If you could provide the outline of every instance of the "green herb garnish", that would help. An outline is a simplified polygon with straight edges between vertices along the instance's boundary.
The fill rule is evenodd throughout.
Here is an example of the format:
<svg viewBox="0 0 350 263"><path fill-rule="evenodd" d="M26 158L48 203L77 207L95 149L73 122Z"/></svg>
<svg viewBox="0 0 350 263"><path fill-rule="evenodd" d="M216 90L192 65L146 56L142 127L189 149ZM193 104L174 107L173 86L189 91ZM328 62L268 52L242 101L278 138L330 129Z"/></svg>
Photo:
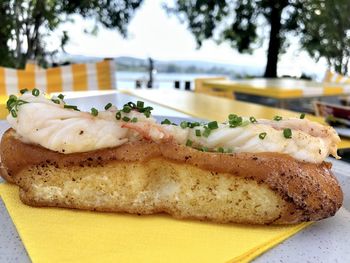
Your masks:
<svg viewBox="0 0 350 263"><path fill-rule="evenodd" d="M283 133L284 137L288 139L292 138L292 132L290 128L285 128L283 131Z"/></svg>
<svg viewBox="0 0 350 263"><path fill-rule="evenodd" d="M202 136L201 135L201 130L197 129L195 131L195 135L198 137Z"/></svg>
<svg viewBox="0 0 350 263"><path fill-rule="evenodd" d="M267 134L266 132L263 132L259 134L259 138L262 140L265 139L265 138Z"/></svg>
<svg viewBox="0 0 350 263"><path fill-rule="evenodd" d="M239 116L235 114L231 114L228 116L229 120L229 126L230 128L234 128L239 126L241 125L243 120L242 117Z"/></svg>
<svg viewBox="0 0 350 263"><path fill-rule="evenodd" d="M18 97L14 95L10 95L9 98L6 103L6 107L11 114L14 118L17 117L18 106L28 103L28 102L25 101L17 98Z"/></svg>
<svg viewBox="0 0 350 263"><path fill-rule="evenodd" d="M137 106L136 104L137 108L141 109L144 108L144 102L142 101L137 101Z"/></svg>
<svg viewBox="0 0 350 263"><path fill-rule="evenodd" d="M149 118L151 114L150 112L144 112L144 115L147 117L145 118Z"/></svg>
<svg viewBox="0 0 350 263"><path fill-rule="evenodd" d="M78 111L80 110L76 107L78 106L73 105L69 105L65 104L64 107L64 108L71 109Z"/></svg>
<svg viewBox="0 0 350 263"><path fill-rule="evenodd" d="M172 122L168 119L164 119L161 123L161 124L170 125L171 123Z"/></svg>
<svg viewBox="0 0 350 263"><path fill-rule="evenodd" d="M59 94L57 97L62 100L64 99L64 95L63 94Z"/></svg>
<svg viewBox="0 0 350 263"><path fill-rule="evenodd" d="M17 113L14 109L10 111L13 118L16 118L17 117Z"/></svg>
<svg viewBox="0 0 350 263"><path fill-rule="evenodd" d="M105 105L104 109L107 110L112 107L112 103L109 103Z"/></svg>
<svg viewBox="0 0 350 263"><path fill-rule="evenodd" d="M91 108L91 115L96 116L98 115L98 110L95 108Z"/></svg>
<svg viewBox="0 0 350 263"><path fill-rule="evenodd" d="M282 120L282 117L280 116L275 116L274 119L276 121L278 121Z"/></svg>
<svg viewBox="0 0 350 263"><path fill-rule="evenodd" d="M183 129L187 128L188 126L188 122L184 121L183 121L180 123L180 127Z"/></svg>
<svg viewBox="0 0 350 263"><path fill-rule="evenodd" d="M52 99L50 100L56 104L60 104L60 100L58 99Z"/></svg>
<svg viewBox="0 0 350 263"><path fill-rule="evenodd" d="M130 121L130 118L126 116L125 115L122 119L123 121L128 122Z"/></svg>
<svg viewBox="0 0 350 263"><path fill-rule="evenodd" d="M23 94L29 91L28 90L28 89L22 89L21 88L20 93Z"/></svg>
<svg viewBox="0 0 350 263"><path fill-rule="evenodd" d="M125 113L130 113L130 112L132 108L128 105L124 105L123 109L121 110Z"/></svg>
<svg viewBox="0 0 350 263"><path fill-rule="evenodd" d="M249 119L251 123L257 123L257 121L255 117L250 117Z"/></svg>
<svg viewBox="0 0 350 263"><path fill-rule="evenodd" d="M137 108L136 107L136 104L132 102L128 102L127 105L128 105L133 109Z"/></svg>
<svg viewBox="0 0 350 263"><path fill-rule="evenodd" d="M188 126L189 128L193 128L201 125L200 124L199 122L191 122L193 123L189 122L188 121Z"/></svg>
<svg viewBox="0 0 350 263"><path fill-rule="evenodd" d="M118 111L115 116L117 120L120 120L121 118L121 113L122 112Z"/></svg>
<svg viewBox="0 0 350 263"><path fill-rule="evenodd" d="M193 142L192 141L188 139L186 142L186 146L192 146Z"/></svg>
<svg viewBox="0 0 350 263"><path fill-rule="evenodd" d="M300 115L300 119L304 119L305 117L305 113L303 113Z"/></svg>
<svg viewBox="0 0 350 263"><path fill-rule="evenodd" d="M202 134L203 136L207 138L207 136L208 138L211 132L211 129L207 128L209 127L204 126L204 130Z"/></svg>
<svg viewBox="0 0 350 263"><path fill-rule="evenodd" d="M14 95L10 95L7 101L7 108L10 112L12 108L16 106L17 102L17 97Z"/></svg>
<svg viewBox="0 0 350 263"><path fill-rule="evenodd" d="M38 95L39 97L40 91L39 90L35 88L35 89L32 90L32 95L37 97Z"/></svg>
<svg viewBox="0 0 350 263"><path fill-rule="evenodd" d="M218 128L218 124L217 121L213 121L208 123L208 128L212 130L217 129Z"/></svg>
<svg viewBox="0 0 350 263"><path fill-rule="evenodd" d="M131 122L135 123L139 120L135 117L133 117L131 120Z"/></svg>
<svg viewBox="0 0 350 263"><path fill-rule="evenodd" d="M218 152L223 153L224 153L224 148L223 147L219 147L217 150Z"/></svg>
<svg viewBox="0 0 350 263"><path fill-rule="evenodd" d="M208 147L203 146L203 148L202 146L200 150L204 152L208 152L209 151Z"/></svg>

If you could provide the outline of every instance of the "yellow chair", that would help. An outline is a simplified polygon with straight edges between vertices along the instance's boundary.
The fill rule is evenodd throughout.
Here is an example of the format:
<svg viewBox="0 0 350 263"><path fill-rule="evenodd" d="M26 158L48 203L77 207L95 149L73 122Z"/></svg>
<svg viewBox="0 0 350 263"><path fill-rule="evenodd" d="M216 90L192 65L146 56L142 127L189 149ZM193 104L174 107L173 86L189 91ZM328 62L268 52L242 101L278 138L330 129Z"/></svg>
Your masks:
<svg viewBox="0 0 350 263"><path fill-rule="evenodd" d="M327 70L325 74L325 76L323 80L325 82L330 82L342 84L346 85L350 85L350 76L346 76L341 74L335 73L329 70ZM340 102L344 105L350 105L350 96L344 96L340 97Z"/></svg>
<svg viewBox="0 0 350 263"><path fill-rule="evenodd" d="M75 64L45 69L36 66L32 64L28 64L24 70L20 70L0 67L0 95L17 94L20 90L25 88L30 89L37 88L49 93L53 92L70 91L101 90L112 89L116 88L115 83L115 65L113 60L106 59L102 61L95 63Z"/></svg>
<svg viewBox="0 0 350 263"><path fill-rule="evenodd" d="M348 76L347 76L327 70L324 77L323 82L331 82L335 83L350 84L350 77Z"/></svg>
<svg viewBox="0 0 350 263"><path fill-rule="evenodd" d="M18 94L21 89L30 89L37 88L48 93L56 92L73 91L100 90L116 89L115 70L115 62L109 58L102 61L95 63L75 64L51 68L45 69L39 67L29 62L23 70L0 67L0 119L4 119L7 114L7 111L5 106L7 98L10 94Z"/></svg>
<svg viewBox="0 0 350 263"><path fill-rule="evenodd" d="M214 96L227 98L231 99L235 99L234 93L230 91L226 91L213 87L207 88L209 87L204 87L204 82L210 80L224 80L228 78L224 77L206 77L204 78L199 78L195 79L195 89L194 91L198 93L202 93Z"/></svg>

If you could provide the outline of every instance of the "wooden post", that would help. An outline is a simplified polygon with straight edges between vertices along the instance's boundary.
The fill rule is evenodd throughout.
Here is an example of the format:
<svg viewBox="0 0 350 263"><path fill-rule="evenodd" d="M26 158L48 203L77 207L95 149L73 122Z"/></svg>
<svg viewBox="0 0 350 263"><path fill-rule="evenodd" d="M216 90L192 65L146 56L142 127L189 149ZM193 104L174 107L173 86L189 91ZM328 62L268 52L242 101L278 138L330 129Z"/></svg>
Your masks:
<svg viewBox="0 0 350 263"><path fill-rule="evenodd" d="M191 82L189 81L185 81L185 90L190 91L191 89Z"/></svg>

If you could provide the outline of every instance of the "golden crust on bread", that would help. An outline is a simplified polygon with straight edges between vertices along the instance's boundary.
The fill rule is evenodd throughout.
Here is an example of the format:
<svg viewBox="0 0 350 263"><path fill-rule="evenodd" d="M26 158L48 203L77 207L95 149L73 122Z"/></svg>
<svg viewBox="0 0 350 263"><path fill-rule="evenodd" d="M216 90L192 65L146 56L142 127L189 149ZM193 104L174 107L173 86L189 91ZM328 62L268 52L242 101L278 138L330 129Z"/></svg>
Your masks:
<svg viewBox="0 0 350 263"><path fill-rule="evenodd" d="M216 222L233 222L267 224L273 223L282 224L319 220L334 215L342 204L343 196L340 186L330 170L330 163L313 164L298 161L284 154L272 153L250 153L228 154L201 152L186 146L168 143L157 143L145 141L139 141L128 143L118 147L82 153L66 154L57 153L35 145L26 144L16 138L14 130L10 129L4 135L1 142L1 159L2 165L1 174L6 180L21 186L20 197L25 203L36 206L54 206L105 211L111 211L147 214L165 212L180 218L189 218L206 219Z"/></svg>

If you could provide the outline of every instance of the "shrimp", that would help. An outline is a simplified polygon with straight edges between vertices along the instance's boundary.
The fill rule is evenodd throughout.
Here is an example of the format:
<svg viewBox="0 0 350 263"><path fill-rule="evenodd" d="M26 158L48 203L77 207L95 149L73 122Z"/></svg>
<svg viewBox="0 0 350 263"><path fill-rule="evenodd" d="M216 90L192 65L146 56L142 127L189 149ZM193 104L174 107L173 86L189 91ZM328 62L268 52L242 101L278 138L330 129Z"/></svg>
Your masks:
<svg viewBox="0 0 350 263"><path fill-rule="evenodd" d="M341 141L336 131L331 126L327 126L314 122L304 119L291 118L286 120L276 121L262 119L258 120L258 124L263 124L268 125L277 130L281 130L285 128L289 128L295 131L300 131L310 135L314 137L321 138L325 141L327 141L329 146L329 151L335 158L340 159L340 158L337 154L337 144Z"/></svg>
<svg viewBox="0 0 350 263"><path fill-rule="evenodd" d="M16 119L10 114L7 119L12 128L16 130L17 133L24 142L38 144L48 149L66 154L78 152L82 152L110 147L115 147L127 142L128 140L126 137L128 130L122 128L120 123L115 121L112 115L101 118L97 116L95 117L88 113L66 109L59 105L52 103L43 103L39 100L34 103L29 103L22 105L18 110L18 115Z"/></svg>
<svg viewBox="0 0 350 263"><path fill-rule="evenodd" d="M274 128L280 130L285 128L289 128L293 130L297 130L302 131L309 134L310 135L316 137L320 137L324 138L328 137L333 140L340 143L340 139L336 132L332 127L323 125L321 124L304 119L291 118L286 120L276 121L262 119L258 120L259 125L260 124L264 124L269 125Z"/></svg>

